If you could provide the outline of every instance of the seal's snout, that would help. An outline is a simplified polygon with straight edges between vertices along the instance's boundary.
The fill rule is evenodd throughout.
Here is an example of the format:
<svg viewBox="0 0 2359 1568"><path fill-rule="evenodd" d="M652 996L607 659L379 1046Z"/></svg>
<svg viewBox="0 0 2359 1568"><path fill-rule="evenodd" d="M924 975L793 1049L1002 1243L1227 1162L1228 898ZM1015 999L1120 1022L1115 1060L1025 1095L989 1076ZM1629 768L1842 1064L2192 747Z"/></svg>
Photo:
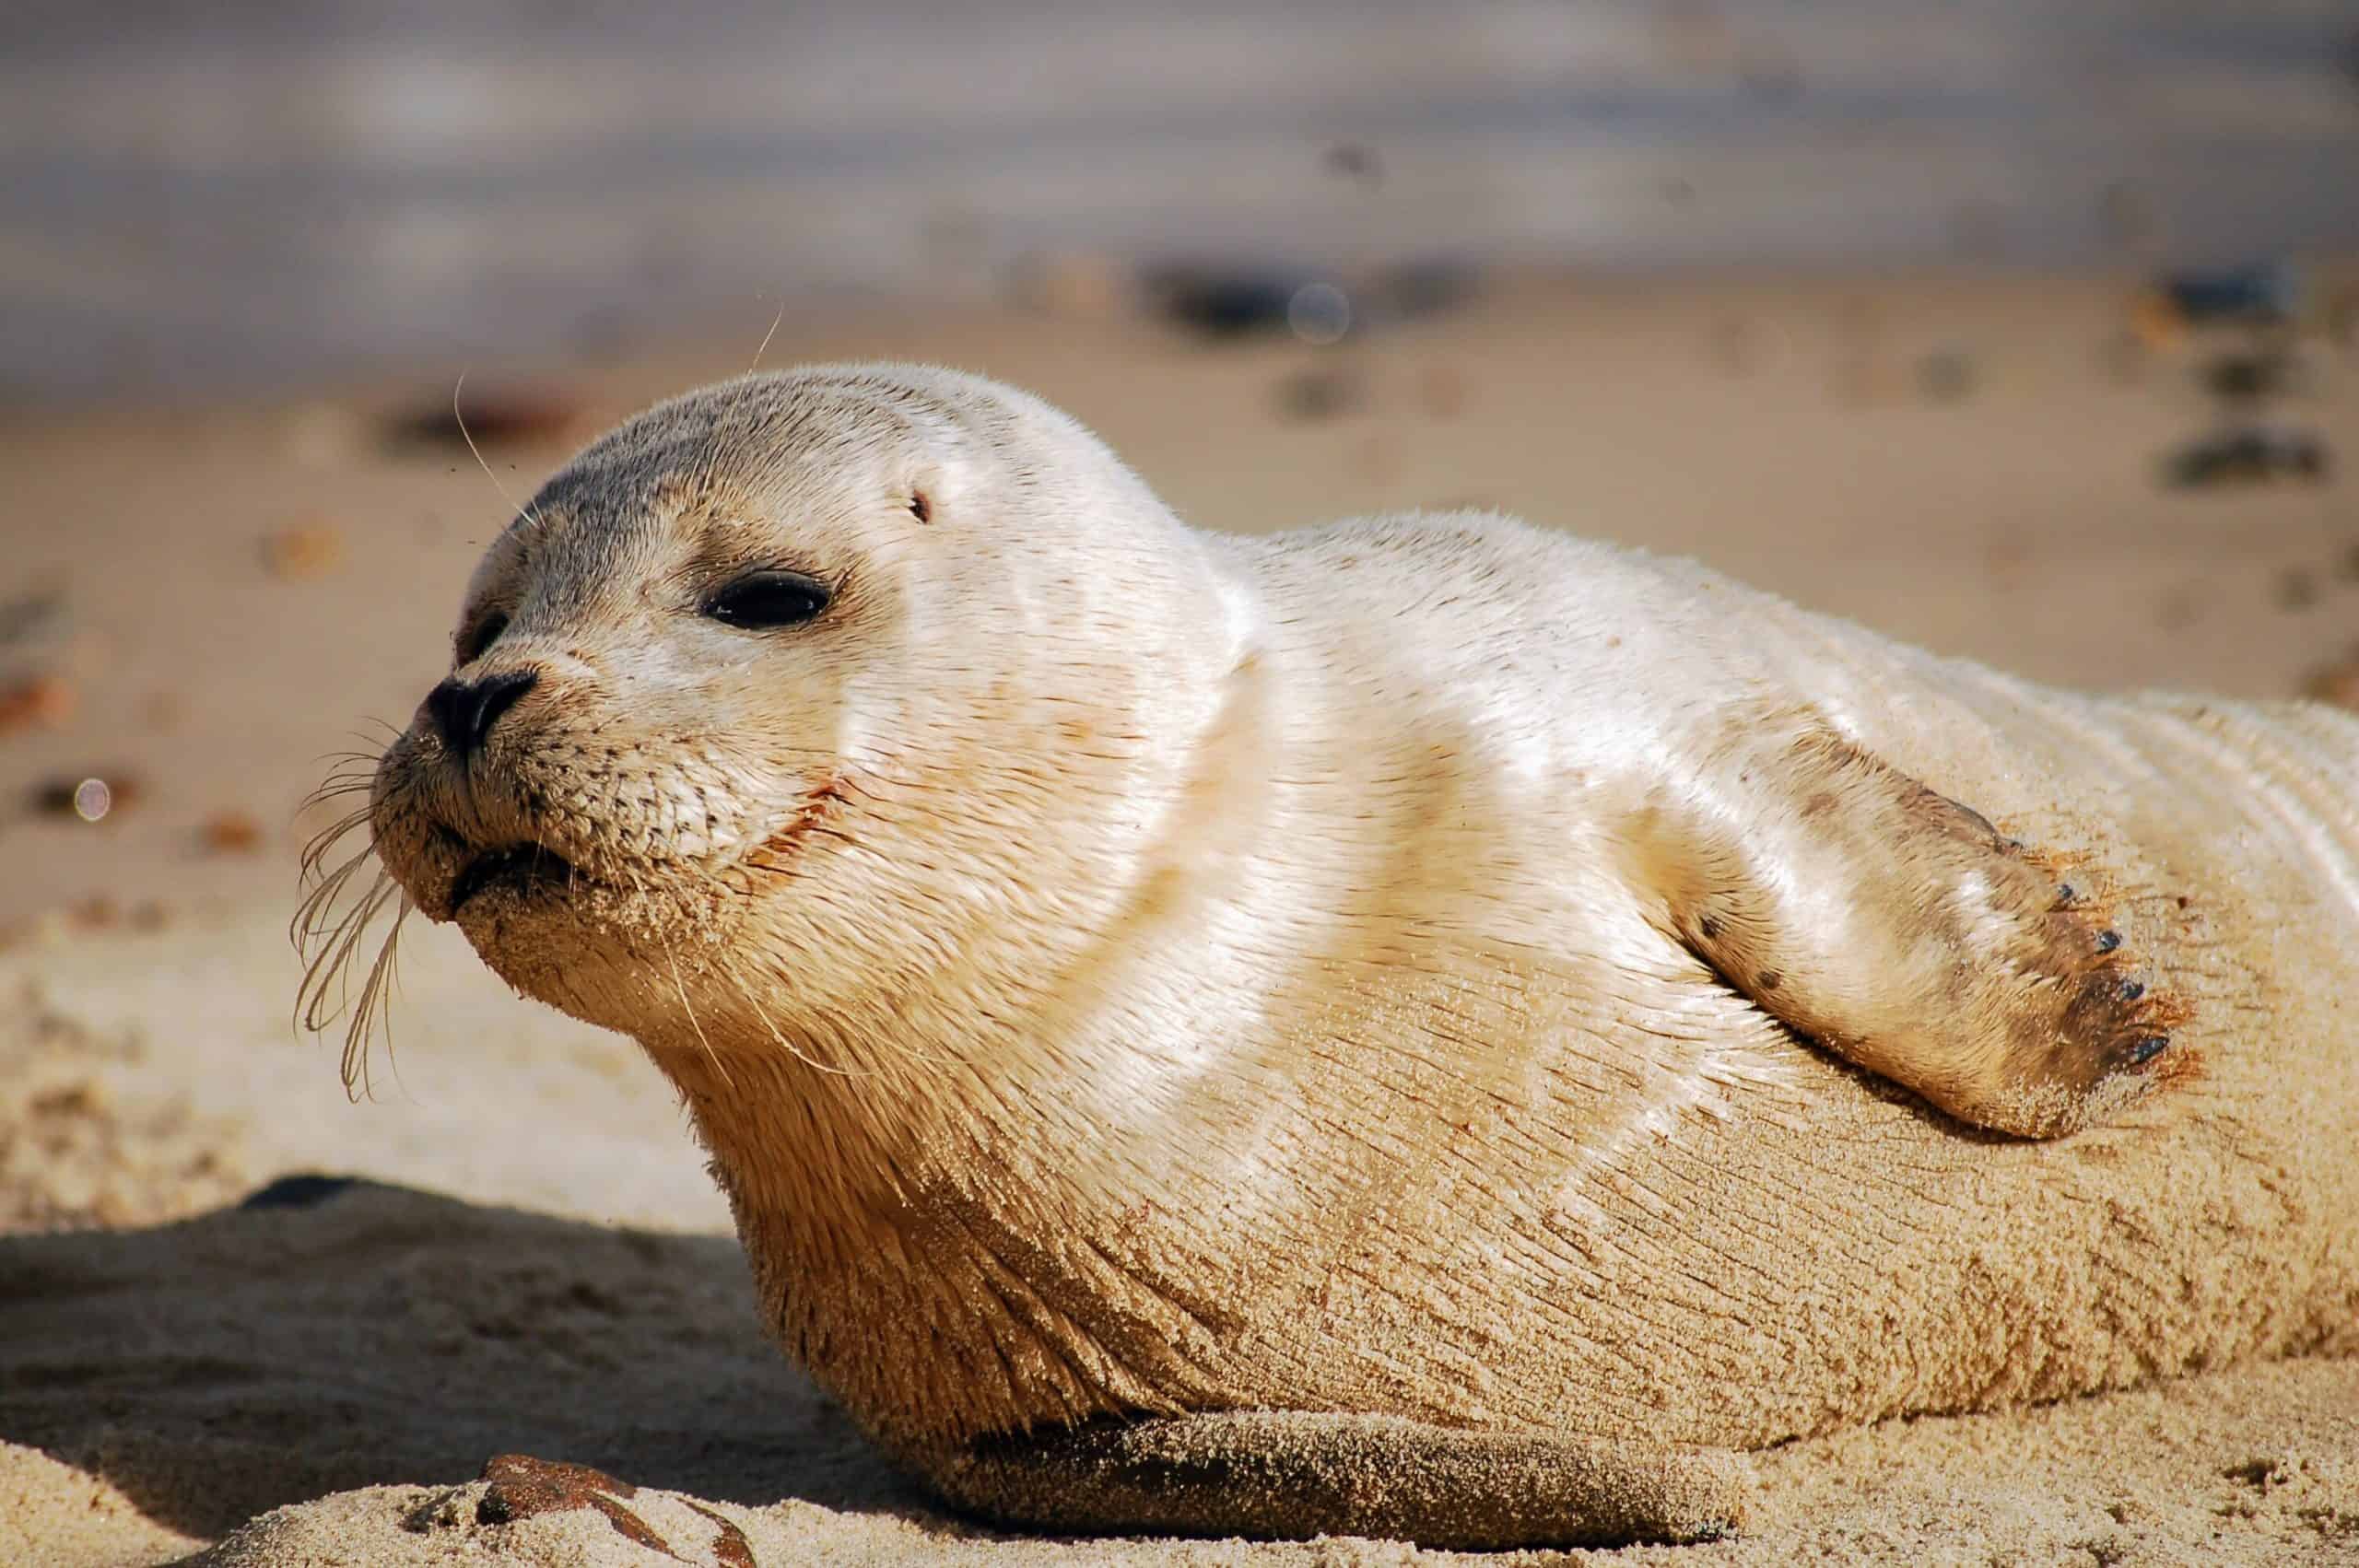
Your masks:
<svg viewBox="0 0 2359 1568"><path fill-rule="evenodd" d="M425 706L452 760L463 764L482 746L501 716L539 682L537 671L522 670L497 673L466 682L454 675L440 683L428 695Z"/></svg>

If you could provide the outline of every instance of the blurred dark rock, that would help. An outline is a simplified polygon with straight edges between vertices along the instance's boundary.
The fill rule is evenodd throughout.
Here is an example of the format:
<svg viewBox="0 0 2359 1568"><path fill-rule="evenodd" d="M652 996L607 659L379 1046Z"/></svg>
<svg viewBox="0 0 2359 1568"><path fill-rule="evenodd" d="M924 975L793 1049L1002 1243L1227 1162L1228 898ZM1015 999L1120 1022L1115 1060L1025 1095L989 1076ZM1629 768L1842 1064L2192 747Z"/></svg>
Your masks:
<svg viewBox="0 0 2359 1568"><path fill-rule="evenodd" d="M2298 310L2300 289L2298 275L2287 264L2272 261L2214 269L2180 271L2157 279L2156 289L2180 317L2191 324L2222 322L2244 325L2275 323L2290 320Z"/></svg>
<svg viewBox="0 0 2359 1568"><path fill-rule="evenodd" d="M1324 365L1300 370L1285 378L1278 388L1278 406L1282 415L1290 420L1311 422L1332 418L1363 406L1366 401L1366 378L1355 366Z"/></svg>
<svg viewBox="0 0 2359 1568"><path fill-rule="evenodd" d="M2329 471L2329 456L2322 440L2306 431L2270 426L2244 426L2200 438L2182 445L2166 461L2167 482L2183 488L2207 488L2224 485L2262 483L2286 477L2313 484L2323 479Z"/></svg>
<svg viewBox="0 0 2359 1568"><path fill-rule="evenodd" d="M1476 294L1481 277L1475 267L1452 260L1423 260L1352 275L1274 263L1207 264L1174 263L1144 270L1141 293L1158 313L1207 339L1230 340L1290 333L1312 342L1326 342L1349 333L1419 319L1456 308Z"/></svg>
<svg viewBox="0 0 2359 1568"><path fill-rule="evenodd" d="M1917 380L1920 392L1931 401L1944 403L1963 401L1974 392L1978 379L1978 367L1972 355L1964 349L1949 348L1931 351L1919 358L1917 368Z"/></svg>
<svg viewBox="0 0 2359 1568"><path fill-rule="evenodd" d="M2250 352L2223 354L2208 361L2198 372L2204 386L2217 400L2237 404L2256 402L2293 391L2297 367L2291 354L2279 345Z"/></svg>
<svg viewBox="0 0 2359 1568"><path fill-rule="evenodd" d="M396 450L425 448L464 449L470 441L481 448L557 444L587 435L595 418L578 400L555 391L518 389L464 393L455 399L416 404L388 415L381 427L387 445Z"/></svg>

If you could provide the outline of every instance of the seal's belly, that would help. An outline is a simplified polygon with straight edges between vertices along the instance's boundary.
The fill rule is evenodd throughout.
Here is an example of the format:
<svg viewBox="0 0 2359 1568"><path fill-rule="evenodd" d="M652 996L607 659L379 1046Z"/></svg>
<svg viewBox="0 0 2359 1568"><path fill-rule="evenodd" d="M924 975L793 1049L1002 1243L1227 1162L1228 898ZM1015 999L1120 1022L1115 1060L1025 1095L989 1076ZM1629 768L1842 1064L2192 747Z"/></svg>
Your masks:
<svg viewBox="0 0 2359 1568"><path fill-rule="evenodd" d="M1977 1134L1789 1035L1666 942L1613 912L1568 923L1546 949L1466 947L1458 968L1486 982L1402 981L1363 1020L1364 1048L1303 1082L1306 1098L1333 1106L1295 1153L1298 1227L1281 1250L1305 1268L1253 1308L1234 1347L1238 1381L1277 1403L1392 1411L1443 1422L1749 1446L1862 1419L2058 1397L2359 1333L2359 1184L2329 1152L2359 1145L2359 825L2348 803L2359 729L2335 716L2196 704L2046 700L1994 677L1992 689L1854 705L1845 716L1886 754L2027 838L2084 858L2170 984L2192 1002L2190 1079L2111 1122L2053 1144Z"/></svg>
<svg viewBox="0 0 2359 1568"><path fill-rule="evenodd" d="M1252 1307L1234 1351L1235 1385L1278 1405L1386 1410L1449 1423L1746 1446L1886 1414L1978 1408L2114 1387L2194 1365L2349 1336L2359 1299L2359 1260L2346 1235L2354 1191L2318 1153L2359 1138L2350 1103L2248 1106L2233 1082L2206 1082L2060 1145L1977 1136L1780 1032L1734 999L1699 989L1676 1036L1648 1029L1549 1049L1554 1064L1508 1086L1449 1084L1406 1058L1372 1087L1396 1106L1414 1097L1436 1109L1415 1148L1391 1113L1383 1172L1310 1199L1285 1252L1318 1265ZM1617 1047L1686 1056L1688 1071L1650 1079L1603 1061Z"/></svg>

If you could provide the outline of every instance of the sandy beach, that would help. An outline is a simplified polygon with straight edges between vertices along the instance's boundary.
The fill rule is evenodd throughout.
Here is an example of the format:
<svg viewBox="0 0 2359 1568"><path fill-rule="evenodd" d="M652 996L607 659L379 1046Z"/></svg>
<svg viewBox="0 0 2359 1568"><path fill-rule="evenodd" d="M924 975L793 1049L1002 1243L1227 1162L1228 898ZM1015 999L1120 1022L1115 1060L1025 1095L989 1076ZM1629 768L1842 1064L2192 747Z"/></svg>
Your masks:
<svg viewBox="0 0 2359 1568"><path fill-rule="evenodd" d="M745 1264L672 1093L633 1046L511 997L449 930L412 930L373 1097L347 1103L331 1040L294 1033L296 856L331 814L302 803L342 752L371 753L443 670L461 585L480 547L576 441L651 398L745 369L770 322L764 309L734 338L589 365L455 362L293 399L0 414L0 1563L76 1564L1012 1562L1393 1562L1461 1561L1386 1542L1031 1541L951 1520L882 1461L760 1335ZM1109 299L1079 271L1031 305L782 319L762 362L915 357L983 371L1040 392L1094 426L1192 523L1256 532L1368 510L1476 504L1708 564L1821 610L2041 680L2104 689L2167 685L2256 698L2359 690L2359 492L2349 476L2187 490L2161 483L2166 455L2216 420L2192 373L2206 345L2140 344L2124 279L1930 275L1793 281L1496 279L1457 307L1319 348L1283 335L1218 344ZM2014 1413L1902 1422L1811 1438L1757 1457L1761 1518L1744 1538L1707 1547L1506 1555L1485 1562L2134 1563L2359 1562L2359 1363L2296 1360ZM2283 410L2347 466L2359 459L2359 349L2314 342ZM516 1452L604 1471L541 1513L487 1501L486 1462ZM487 467L440 428L462 369Z"/></svg>

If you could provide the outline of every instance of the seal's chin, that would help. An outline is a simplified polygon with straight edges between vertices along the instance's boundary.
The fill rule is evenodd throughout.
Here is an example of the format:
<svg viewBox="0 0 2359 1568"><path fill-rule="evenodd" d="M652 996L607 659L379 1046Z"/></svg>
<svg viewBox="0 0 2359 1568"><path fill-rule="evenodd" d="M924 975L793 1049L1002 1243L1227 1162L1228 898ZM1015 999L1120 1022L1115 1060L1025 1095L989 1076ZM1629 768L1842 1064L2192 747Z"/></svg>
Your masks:
<svg viewBox="0 0 2359 1568"><path fill-rule="evenodd" d="M477 899L492 898L507 901L532 901L562 895L574 880L574 868L564 858L538 844L526 843L487 849L475 855L462 865L449 895L448 908L453 918Z"/></svg>

